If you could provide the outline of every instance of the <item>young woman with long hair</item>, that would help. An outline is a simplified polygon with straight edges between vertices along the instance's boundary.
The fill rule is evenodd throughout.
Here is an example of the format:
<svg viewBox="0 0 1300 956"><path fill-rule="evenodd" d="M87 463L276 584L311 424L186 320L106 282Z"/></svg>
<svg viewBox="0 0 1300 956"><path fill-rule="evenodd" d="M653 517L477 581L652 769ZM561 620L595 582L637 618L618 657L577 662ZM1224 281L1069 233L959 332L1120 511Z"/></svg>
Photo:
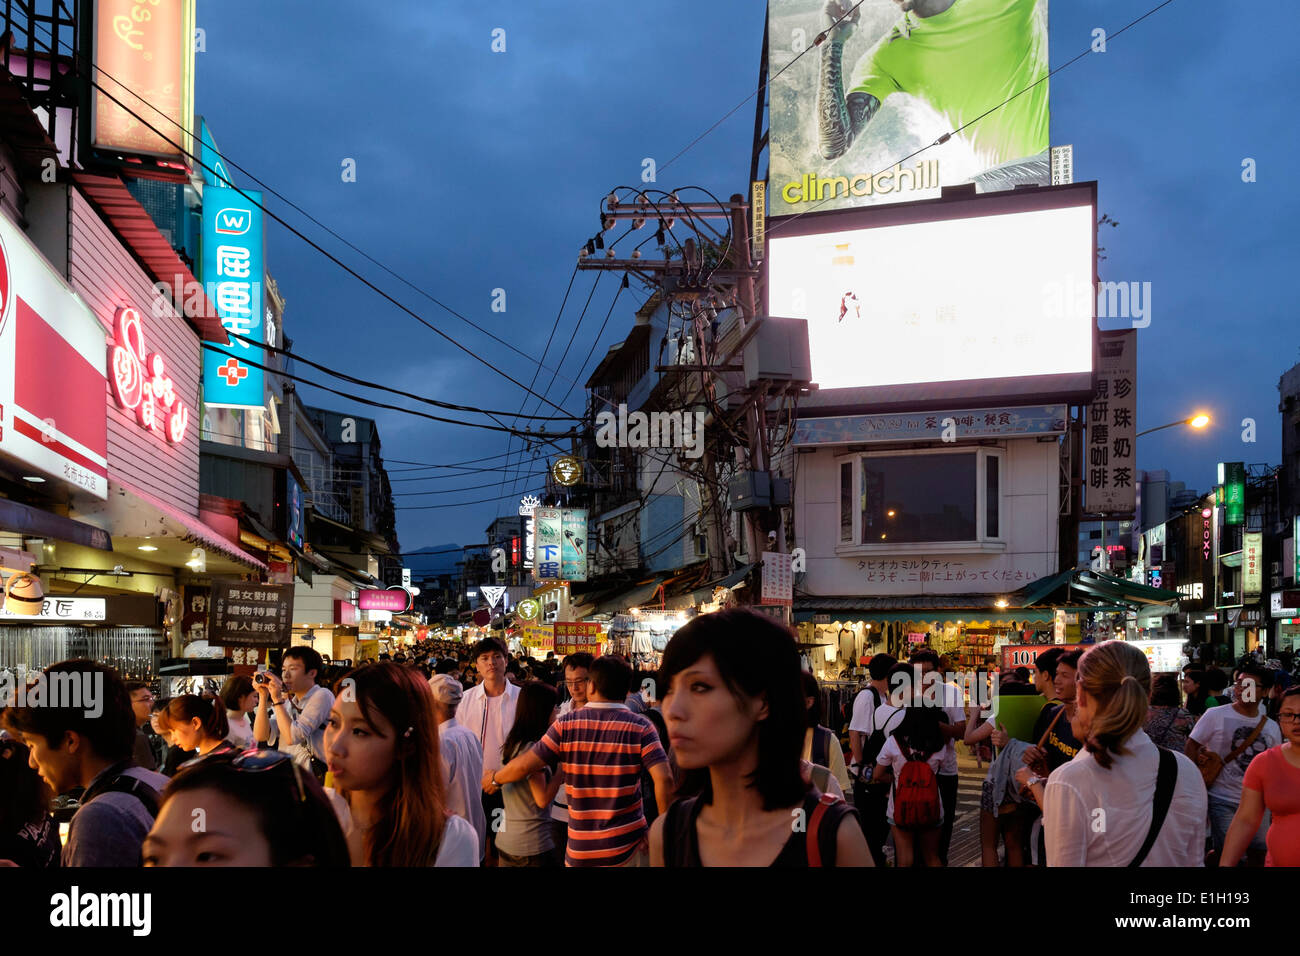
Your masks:
<svg viewBox="0 0 1300 956"><path fill-rule="evenodd" d="M438 727L432 692L420 672L392 662L383 662L352 670L335 684L335 699L324 735L327 764L337 792L331 795L355 866L477 866L480 858L477 835L470 823L447 812L438 746Z"/></svg>
<svg viewBox="0 0 1300 956"><path fill-rule="evenodd" d="M791 632L764 616L741 610L727 610L698 617L676 632L664 653L660 679L662 710L681 777L677 800L654 823L650 832L650 858L655 866L871 866L871 858L853 809L839 799L824 798L801 774L801 757L807 724L798 650ZM804 824L792 828L792 819Z"/></svg>
<svg viewBox="0 0 1300 956"><path fill-rule="evenodd" d="M311 867L350 867L348 846L329 800L311 773L298 767L285 751L259 750L240 753L223 753L200 760L181 770L163 792L159 813L141 848L144 866Z"/></svg>
<svg viewBox="0 0 1300 956"><path fill-rule="evenodd" d="M1054 769L1046 781L1023 768L1016 778L1042 795L1047 866L1203 866L1207 812L1207 792L1196 764L1182 754L1159 749L1144 731L1152 680L1146 656L1133 644L1114 640L1093 646L1079 659L1076 677L1076 706L1070 729L1084 747L1075 759ZM1160 806L1158 780L1165 777L1167 800Z"/></svg>
<svg viewBox="0 0 1300 956"><path fill-rule="evenodd" d="M552 867L562 865L555 852L556 845L551 826L551 804L563 780L563 770L558 770L548 781L546 772L542 771L503 787L505 819L496 837L499 866ZM517 703L514 723L503 744L501 759L504 766L519 754L529 750L544 736L557 715L558 694L555 689L540 681L533 680L522 684Z"/></svg>
<svg viewBox="0 0 1300 956"><path fill-rule="evenodd" d="M205 757L210 755L238 751L238 747L226 739L229 729L226 707L220 698L183 695L171 699L159 713L158 728L161 733L170 733L173 744L184 751L198 751L198 756Z"/></svg>

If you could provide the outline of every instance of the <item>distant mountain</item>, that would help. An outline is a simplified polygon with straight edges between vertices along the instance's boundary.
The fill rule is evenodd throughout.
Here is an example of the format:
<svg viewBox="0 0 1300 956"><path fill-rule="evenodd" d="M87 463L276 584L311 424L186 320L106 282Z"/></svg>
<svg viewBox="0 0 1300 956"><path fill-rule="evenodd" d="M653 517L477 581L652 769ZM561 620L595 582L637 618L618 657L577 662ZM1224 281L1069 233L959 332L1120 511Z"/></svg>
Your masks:
<svg viewBox="0 0 1300 956"><path fill-rule="evenodd" d="M450 543L423 547L413 552L404 552L403 566L411 569L413 578L417 580L423 575L436 575L454 572L456 564L462 557L462 547L456 544Z"/></svg>

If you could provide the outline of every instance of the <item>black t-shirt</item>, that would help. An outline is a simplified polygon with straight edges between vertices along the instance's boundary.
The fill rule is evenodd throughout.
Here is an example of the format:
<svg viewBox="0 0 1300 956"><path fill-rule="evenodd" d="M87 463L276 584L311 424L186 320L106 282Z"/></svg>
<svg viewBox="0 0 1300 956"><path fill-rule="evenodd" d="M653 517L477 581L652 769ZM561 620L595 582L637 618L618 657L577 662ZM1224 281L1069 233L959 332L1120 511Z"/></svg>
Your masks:
<svg viewBox="0 0 1300 956"><path fill-rule="evenodd" d="M1061 703L1045 705L1038 717L1032 733L1033 743L1037 744L1055 719L1055 723L1042 746L1046 756L1049 772L1072 760L1082 746L1073 733L1068 714L1061 714L1060 719L1056 720L1057 713L1067 705Z"/></svg>
<svg viewBox="0 0 1300 956"><path fill-rule="evenodd" d="M42 821L24 826L16 832L0 836L0 860L10 860L19 867L44 869L60 867L61 846L57 824L47 815Z"/></svg>
<svg viewBox="0 0 1300 956"><path fill-rule="evenodd" d="M704 805L703 800L698 796L674 802L668 809L663 834L664 866L669 867L702 867L696 829L696 822ZM836 866L837 830L847 818L853 818L853 825L858 826L855 809L840 799L826 806L818 827L817 844L823 866ZM795 830L769 867L792 868L809 867L808 846L809 834L804 830ZM820 793L810 789L804 800L803 807L806 821L811 821L821 797Z"/></svg>

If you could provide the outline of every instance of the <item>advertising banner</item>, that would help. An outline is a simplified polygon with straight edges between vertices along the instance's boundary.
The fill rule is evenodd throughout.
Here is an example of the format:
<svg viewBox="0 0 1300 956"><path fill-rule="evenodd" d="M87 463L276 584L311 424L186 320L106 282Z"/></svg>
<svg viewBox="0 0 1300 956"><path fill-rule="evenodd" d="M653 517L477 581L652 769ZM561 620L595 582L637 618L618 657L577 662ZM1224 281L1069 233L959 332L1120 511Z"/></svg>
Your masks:
<svg viewBox="0 0 1300 956"><path fill-rule="evenodd" d="M107 497L107 408L105 394L106 351L103 326L8 216L0 215L0 457L18 461L21 476L51 477L103 499Z"/></svg>
<svg viewBox="0 0 1300 956"><path fill-rule="evenodd" d="M200 117L200 157L201 163L200 172L205 184L232 188L235 184L226 165L224 158L219 151L206 120Z"/></svg>
<svg viewBox="0 0 1300 956"><path fill-rule="evenodd" d="M1004 407L968 410L957 409L915 413L875 414L802 419L796 423L793 444L799 446L826 444L854 444L870 442L943 441L945 429L957 440L1013 436L1059 434L1066 431L1068 423L1067 405L1050 405L1014 408Z"/></svg>
<svg viewBox="0 0 1300 956"><path fill-rule="evenodd" d="M1042 395L1062 395L1091 389L1093 366L1095 214L1091 187L1066 187L1059 193L971 199L961 206L964 215L939 218L940 210L910 207L885 217L846 213L824 219L794 219L786 231L773 224L768 231L768 311L772 315L806 320L812 379L822 389L871 388L927 383L944 386L924 393L927 400L968 397L987 406L1009 392L964 383L1003 379L1050 379ZM864 361L863 355L888 356L888 360Z"/></svg>
<svg viewBox="0 0 1300 956"><path fill-rule="evenodd" d="M285 471L286 496L284 509L285 519L284 533L286 542L301 550L304 546L305 524L302 489L295 479Z"/></svg>
<svg viewBox="0 0 1300 956"><path fill-rule="evenodd" d="M1032 669L1039 654L1040 654L1056 645L1006 645L1001 648L1001 667L1003 671L1012 671L1016 668L1022 666Z"/></svg>
<svg viewBox="0 0 1300 956"><path fill-rule="evenodd" d="M1224 525L1239 525L1244 523L1246 474L1244 462L1219 463L1218 477L1221 494L1220 502L1224 509Z"/></svg>
<svg viewBox="0 0 1300 956"><path fill-rule="evenodd" d="M1186 642L1180 638L1175 639L1147 641L1135 641L1131 642L1147 656L1151 674L1170 673L1179 672L1183 664L1182 648Z"/></svg>
<svg viewBox="0 0 1300 956"><path fill-rule="evenodd" d="M411 606L411 594L402 587L391 587L387 589L369 588L358 591L358 609L365 611L377 611L395 613L404 613Z"/></svg>
<svg viewBox="0 0 1300 956"><path fill-rule="evenodd" d="M561 580L563 529L561 509L537 507L533 510L535 569L535 580Z"/></svg>
<svg viewBox="0 0 1300 956"><path fill-rule="evenodd" d="M586 652L596 656L600 656L603 644L602 625L594 622L557 622L553 625L556 656L561 658L572 653Z"/></svg>
<svg viewBox="0 0 1300 956"><path fill-rule="evenodd" d="M772 552L762 552L762 563L761 603L768 604L792 605L793 589L792 555Z"/></svg>
<svg viewBox="0 0 1300 956"><path fill-rule="evenodd" d="M208 621L211 590L208 586L198 585L185 585L183 590L184 601L180 624L183 645L205 640Z"/></svg>
<svg viewBox="0 0 1300 956"><path fill-rule="evenodd" d="M562 509L561 523L562 535L561 579L568 581L587 581L587 536L588 513L586 509Z"/></svg>
<svg viewBox="0 0 1300 956"><path fill-rule="evenodd" d="M1248 603L1259 598L1262 593L1263 533L1248 532L1243 534L1243 545L1241 570L1242 578L1243 600Z"/></svg>
<svg viewBox="0 0 1300 956"><path fill-rule="evenodd" d="M172 159L190 166L187 154L193 152L192 136L184 132L192 126L195 12L193 0L94 0L94 79L99 88L92 87L92 145L98 149Z"/></svg>
<svg viewBox="0 0 1300 956"><path fill-rule="evenodd" d="M106 602L104 598L77 598L57 596L47 596L43 602L40 612L36 615L26 615L9 612L0 602L0 620L29 623L41 622L45 623L62 622L103 622L106 618Z"/></svg>
<svg viewBox="0 0 1300 956"><path fill-rule="evenodd" d="M227 330L260 343L264 341L264 223L261 191L247 191L248 199L237 190L209 184L203 191L203 244L202 281ZM209 406L260 408L265 404L263 371L247 362L265 363L265 351L233 338L229 346L204 348L203 399Z"/></svg>
<svg viewBox="0 0 1300 956"><path fill-rule="evenodd" d="M532 623L525 623L520 626L519 631L521 643L528 648L543 651L553 651L555 647L555 639L552 625L548 625Z"/></svg>
<svg viewBox="0 0 1300 956"><path fill-rule="evenodd" d="M1102 515L1132 515L1136 507L1136 425L1137 329L1100 332L1097 390L1087 409L1084 466L1087 483L1085 506L1087 513Z"/></svg>
<svg viewBox="0 0 1300 956"><path fill-rule="evenodd" d="M1022 184L1050 185L1047 0L961 0L929 17L895 0L769 0L770 191L771 217L870 204L936 198L942 186L974 182L979 192L1009 189ZM825 42L813 50L817 36L832 26ZM962 129L942 145L926 148L957 129Z"/></svg>
<svg viewBox="0 0 1300 956"><path fill-rule="evenodd" d="M294 593L294 585L266 585L247 582L216 579L212 584L208 633L208 644L218 646L288 647L290 642Z"/></svg>

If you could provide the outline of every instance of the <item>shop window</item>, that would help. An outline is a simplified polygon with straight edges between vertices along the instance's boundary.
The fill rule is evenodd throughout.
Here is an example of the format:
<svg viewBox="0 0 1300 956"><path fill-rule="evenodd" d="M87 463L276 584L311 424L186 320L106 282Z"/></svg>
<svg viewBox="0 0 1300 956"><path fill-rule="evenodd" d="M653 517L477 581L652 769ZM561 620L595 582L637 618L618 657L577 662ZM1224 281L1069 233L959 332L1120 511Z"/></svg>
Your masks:
<svg viewBox="0 0 1300 956"><path fill-rule="evenodd" d="M862 459L861 480L861 544L953 541L974 541L977 537L976 514L976 454L869 456Z"/></svg>
<svg viewBox="0 0 1300 956"><path fill-rule="evenodd" d="M1000 497L999 476L1000 458L990 455L985 458L986 473L985 494L985 507L986 511L985 528L985 536L996 539L999 535L999 519Z"/></svg>
<svg viewBox="0 0 1300 956"><path fill-rule="evenodd" d="M845 462L840 465L840 497L841 517L840 542L851 542L853 531L853 509L852 505L853 493L853 476L851 463Z"/></svg>

